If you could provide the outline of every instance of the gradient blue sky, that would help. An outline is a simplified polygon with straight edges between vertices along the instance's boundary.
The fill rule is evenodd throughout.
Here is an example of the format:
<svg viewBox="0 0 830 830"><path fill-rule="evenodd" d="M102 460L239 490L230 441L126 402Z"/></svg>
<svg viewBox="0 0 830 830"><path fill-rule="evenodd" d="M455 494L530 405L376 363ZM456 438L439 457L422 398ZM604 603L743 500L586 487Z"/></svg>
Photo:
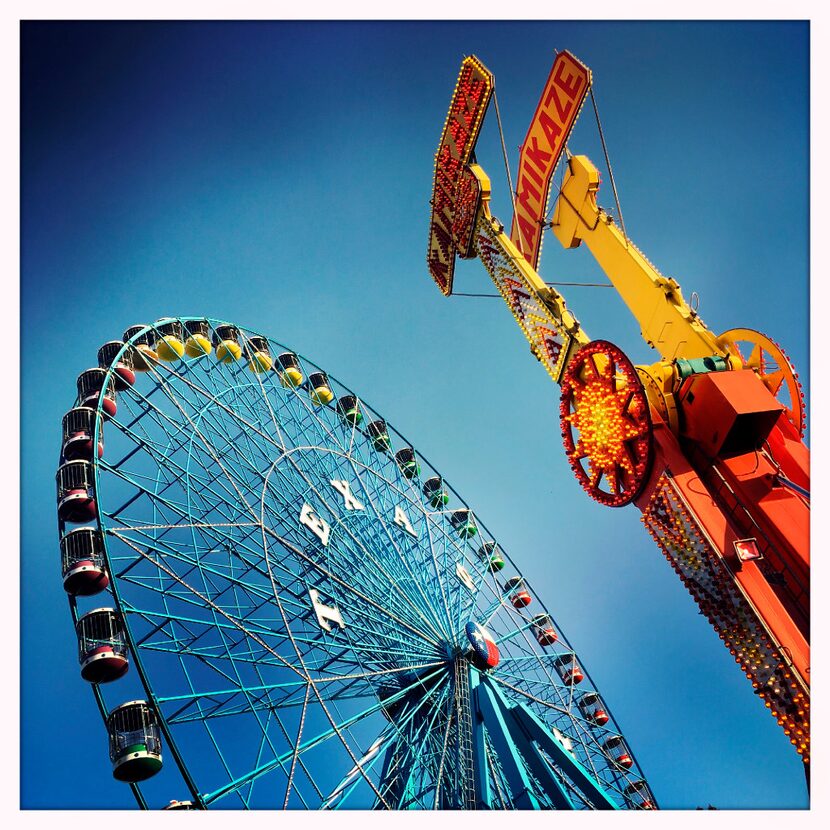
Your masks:
<svg viewBox="0 0 830 830"><path fill-rule="evenodd" d="M74 637L61 582L53 500L61 415L73 404L76 374L95 363L97 348L132 324L172 314L218 316L258 329L304 353L363 395L431 460L484 519L544 598L607 697L663 807L803 807L808 803L801 762L641 526L636 509L610 510L588 500L571 476L559 439L558 396L502 303L493 299L443 298L428 277L425 260L433 158L460 59L475 52L494 73L512 168L556 49L568 48L590 67L628 232L656 266L701 296L700 315L715 332L739 325L759 329L782 343L807 383L808 365L809 28L805 23L354 23L24 24L22 28L22 522L21 803L23 807L131 807L130 791L111 779L104 731L90 692L78 675ZM638 363L652 360L631 317L611 290L572 288L565 295L590 336L616 341ZM602 274L586 250L563 251L550 235L543 246L541 273L546 280L599 280ZM493 112L484 124L477 157L493 179L493 213L509 224L509 196ZM603 166L596 124L587 107L569 145ZM456 290L487 293L492 287L480 262L463 262L456 271ZM605 174L600 203L614 203Z"/></svg>

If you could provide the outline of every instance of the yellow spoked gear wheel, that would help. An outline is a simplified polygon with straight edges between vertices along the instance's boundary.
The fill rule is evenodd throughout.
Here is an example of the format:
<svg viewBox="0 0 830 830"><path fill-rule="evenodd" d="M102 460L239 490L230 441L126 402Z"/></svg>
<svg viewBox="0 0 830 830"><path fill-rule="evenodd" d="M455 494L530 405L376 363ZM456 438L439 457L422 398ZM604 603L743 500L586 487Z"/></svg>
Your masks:
<svg viewBox="0 0 830 830"><path fill-rule="evenodd" d="M803 437L806 424L806 413L802 387L798 379L798 375L788 357L777 343L762 333L748 328L734 328L723 333L718 339L719 344L741 360L745 368L754 370L768 389L785 408L787 416L797 430L799 436Z"/></svg>

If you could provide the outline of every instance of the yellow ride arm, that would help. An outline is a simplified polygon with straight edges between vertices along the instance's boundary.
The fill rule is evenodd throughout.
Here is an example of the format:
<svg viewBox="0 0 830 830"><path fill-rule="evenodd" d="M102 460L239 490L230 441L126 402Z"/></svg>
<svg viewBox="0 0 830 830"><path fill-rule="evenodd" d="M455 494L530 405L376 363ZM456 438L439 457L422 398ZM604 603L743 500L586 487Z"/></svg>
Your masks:
<svg viewBox="0 0 830 830"><path fill-rule="evenodd" d="M555 205L552 229L564 248L575 248L584 241L640 325L643 339L659 352L663 360L704 358L713 355L727 356L728 352L684 300L678 283L672 278L661 275L614 223L612 218L596 205L596 196L599 185L599 171L586 156L570 156L561 193Z"/></svg>

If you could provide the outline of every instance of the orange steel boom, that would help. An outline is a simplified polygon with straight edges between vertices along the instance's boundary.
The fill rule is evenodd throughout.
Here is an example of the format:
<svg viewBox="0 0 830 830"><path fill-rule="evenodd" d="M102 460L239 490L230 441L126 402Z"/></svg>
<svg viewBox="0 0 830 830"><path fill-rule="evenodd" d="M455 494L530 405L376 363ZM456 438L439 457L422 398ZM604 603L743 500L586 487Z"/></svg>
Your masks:
<svg viewBox="0 0 830 830"><path fill-rule="evenodd" d="M600 174L587 157L568 155L567 168L550 227L563 246L571 249L585 243L637 320L644 339L662 358L649 366L634 366L620 349L607 341L591 341L561 296L534 271L548 193L537 190L533 206L518 203L511 240L489 209L490 183L482 168L472 162L475 137L462 148L469 161L452 167L453 193L434 194L433 205L440 204L450 231L447 257L478 255L529 342L533 353L561 388L560 423L567 456L578 480L593 499L612 507L636 503L648 531L805 762L809 761L809 452L803 440L804 408L798 377L780 347L760 333L741 327L716 336L685 301L678 283L660 273L596 203ZM568 53L559 54L520 156L524 163L539 156L539 133L534 128L563 60L570 61L573 102L564 137L570 132L590 82L590 71ZM544 160L545 188L564 148L564 141L551 143ZM441 279L429 265L444 294L451 294L451 262L448 281ZM440 149L436 162L436 183L442 179ZM475 63L481 77L493 78L479 61Z"/></svg>

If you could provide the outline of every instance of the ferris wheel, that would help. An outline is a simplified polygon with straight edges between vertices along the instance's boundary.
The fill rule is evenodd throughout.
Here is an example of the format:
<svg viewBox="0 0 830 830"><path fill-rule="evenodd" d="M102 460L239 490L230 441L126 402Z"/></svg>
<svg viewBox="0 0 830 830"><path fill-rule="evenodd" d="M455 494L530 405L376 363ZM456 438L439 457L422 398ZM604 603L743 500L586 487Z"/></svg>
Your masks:
<svg viewBox="0 0 830 830"><path fill-rule="evenodd" d="M91 684L106 726L113 776L131 787L140 806L173 808L580 809L653 809L657 805L629 746L578 656L532 587L475 513L417 451L358 396L309 361L263 335L227 322L201 318L164 318L151 325L133 326L98 352L98 366L79 375L77 401L64 417L57 500L63 578L77 632L81 676Z"/></svg>

